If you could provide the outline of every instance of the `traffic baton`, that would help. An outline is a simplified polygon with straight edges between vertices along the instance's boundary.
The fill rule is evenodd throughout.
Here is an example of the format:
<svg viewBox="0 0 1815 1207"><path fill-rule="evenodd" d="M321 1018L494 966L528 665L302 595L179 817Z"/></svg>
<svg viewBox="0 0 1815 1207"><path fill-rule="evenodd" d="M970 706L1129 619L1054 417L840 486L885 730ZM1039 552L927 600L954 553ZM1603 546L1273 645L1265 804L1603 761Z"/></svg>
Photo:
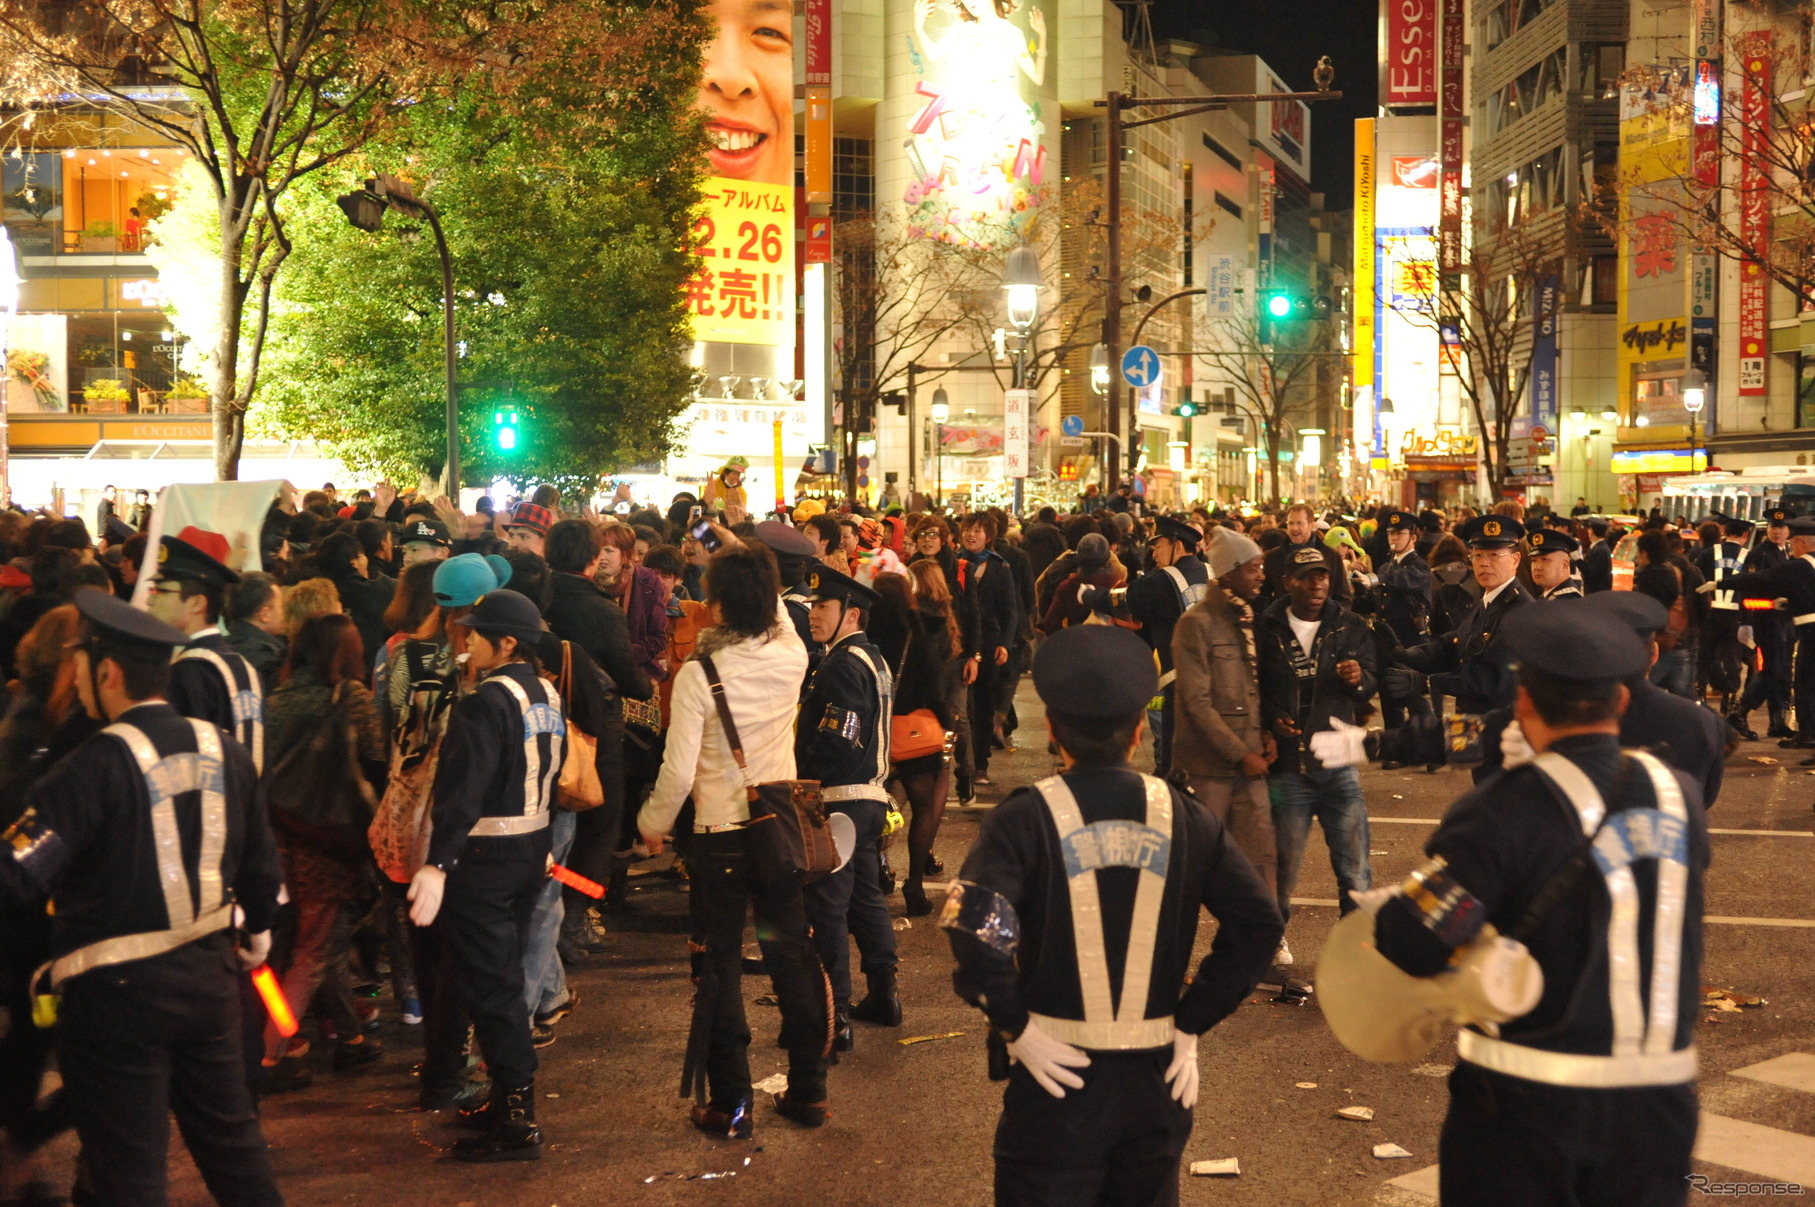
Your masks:
<svg viewBox="0 0 1815 1207"><path fill-rule="evenodd" d="M562 884L595 899L601 899L606 891L603 886L557 863L550 862L550 874Z"/></svg>
<svg viewBox="0 0 1815 1207"><path fill-rule="evenodd" d="M271 1022L281 1036L287 1039L294 1036L298 1030L298 1023L269 964L262 964L251 972L251 979L268 1013Z"/></svg>

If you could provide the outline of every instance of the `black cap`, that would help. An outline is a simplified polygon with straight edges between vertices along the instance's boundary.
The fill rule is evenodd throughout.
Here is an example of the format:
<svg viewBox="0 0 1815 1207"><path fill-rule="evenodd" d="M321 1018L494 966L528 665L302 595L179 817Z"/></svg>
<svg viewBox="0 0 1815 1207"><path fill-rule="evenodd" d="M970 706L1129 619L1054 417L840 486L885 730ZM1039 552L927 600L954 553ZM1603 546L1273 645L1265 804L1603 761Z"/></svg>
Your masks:
<svg viewBox="0 0 1815 1207"><path fill-rule="evenodd" d="M168 657L171 648L189 643L189 638L180 631L105 591L99 590L79 590L75 594L72 601L79 612L100 635L135 652L141 652L148 661Z"/></svg>
<svg viewBox="0 0 1815 1207"><path fill-rule="evenodd" d="M1788 528L1791 536L1815 536L1815 516L1806 516L1800 515L1792 518L1788 521Z"/></svg>
<svg viewBox="0 0 1815 1207"><path fill-rule="evenodd" d="M1623 681L1650 667L1651 651L1628 625L1608 625L1605 613L1580 601L1561 601L1547 606L1515 608L1503 621L1501 632L1518 668L1534 670L1553 678L1584 684ZM1627 592L1608 592L1600 594L1631 594Z"/></svg>
<svg viewBox="0 0 1815 1207"><path fill-rule="evenodd" d="M1168 516L1161 516L1155 520L1155 538L1165 537L1184 545L1188 549L1195 549L1203 539L1203 534L1183 522Z"/></svg>
<svg viewBox="0 0 1815 1207"><path fill-rule="evenodd" d="M1532 531L1526 539L1529 550L1533 555L1558 553L1573 554L1579 550L1580 545L1576 538L1566 533L1546 528Z"/></svg>
<svg viewBox="0 0 1815 1207"><path fill-rule="evenodd" d="M1587 596L1582 606L1595 610L1618 622L1626 624L1642 639L1648 641L1655 634L1663 629L1668 619L1668 611L1660 600L1648 594L1637 591L1603 591Z"/></svg>
<svg viewBox="0 0 1815 1207"><path fill-rule="evenodd" d="M1766 520L1769 526L1784 526L1796 515L1795 509L1779 506L1766 511Z"/></svg>
<svg viewBox="0 0 1815 1207"><path fill-rule="evenodd" d="M1321 571L1328 573L1329 564L1320 545L1308 544L1295 547L1286 568L1286 577L1293 578L1312 572Z"/></svg>
<svg viewBox="0 0 1815 1207"><path fill-rule="evenodd" d="M1399 508L1385 508L1377 513L1376 518L1379 529L1385 532L1415 532L1420 526L1420 519L1413 513Z"/></svg>
<svg viewBox="0 0 1815 1207"><path fill-rule="evenodd" d="M180 536L162 536L158 557L158 578L173 581L201 581L217 588L239 582L239 575L227 567L221 559L228 551L227 541L220 534L207 532L191 526L183 529Z"/></svg>
<svg viewBox="0 0 1815 1207"><path fill-rule="evenodd" d="M1418 527L1427 532L1442 532L1442 517L1434 511L1425 511L1418 516Z"/></svg>
<svg viewBox="0 0 1815 1207"><path fill-rule="evenodd" d="M816 557L818 552L817 546L811 539L788 524L777 520L765 520L756 525L755 536L777 556Z"/></svg>
<svg viewBox="0 0 1815 1207"><path fill-rule="evenodd" d="M1724 534L1728 536L1745 536L1750 534L1755 527L1755 523L1747 519L1736 517L1726 517L1721 521Z"/></svg>
<svg viewBox="0 0 1815 1207"><path fill-rule="evenodd" d="M1582 522L1598 537L1606 535L1612 526L1607 519L1600 517L1586 517Z"/></svg>
<svg viewBox="0 0 1815 1207"><path fill-rule="evenodd" d="M415 516L405 526L398 544L405 545L412 543L429 543L444 547L451 547L451 538L447 526L438 519Z"/></svg>
<svg viewBox="0 0 1815 1207"><path fill-rule="evenodd" d="M1504 548L1517 544L1525 535L1524 525L1513 517L1493 514L1473 518L1456 531L1458 538L1470 548Z"/></svg>
<svg viewBox="0 0 1815 1207"><path fill-rule="evenodd" d="M544 632L541 615L534 603L525 596L509 589L499 588L482 595L460 623L480 633L514 636L522 641L539 639Z"/></svg>
<svg viewBox="0 0 1815 1207"><path fill-rule="evenodd" d="M136 534L137 530L115 515L108 518L103 528L103 537L112 544L122 544Z"/></svg>
<svg viewBox="0 0 1815 1207"><path fill-rule="evenodd" d="M1043 639L1033 663L1034 684L1047 709L1067 717L1094 720L1124 721L1141 713L1159 689L1152 648L1132 631L1121 626L1092 624L1064 628Z"/></svg>
<svg viewBox="0 0 1815 1207"><path fill-rule="evenodd" d="M868 609L872 608L881 599L877 592L847 575L822 564L817 564L808 570L805 580L805 587L810 601L834 600Z"/></svg>

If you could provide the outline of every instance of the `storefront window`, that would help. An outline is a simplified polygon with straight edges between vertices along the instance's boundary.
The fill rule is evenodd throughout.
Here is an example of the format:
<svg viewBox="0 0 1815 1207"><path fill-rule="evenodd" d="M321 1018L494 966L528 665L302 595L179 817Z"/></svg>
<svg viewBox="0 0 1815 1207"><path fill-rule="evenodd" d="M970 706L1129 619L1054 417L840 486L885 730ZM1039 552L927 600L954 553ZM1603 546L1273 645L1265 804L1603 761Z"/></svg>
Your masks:
<svg viewBox="0 0 1815 1207"><path fill-rule="evenodd" d="M1633 418L1644 416L1648 425L1669 426L1680 426L1688 424L1688 413L1683 409L1681 392L1682 378L1680 371L1666 375L1641 376L1636 383Z"/></svg>
<svg viewBox="0 0 1815 1207"><path fill-rule="evenodd" d="M119 147L9 152L0 161L0 193L4 199L4 221L21 255L94 254L136 254L145 251L146 226L169 209L174 189L174 178L184 152L174 147Z"/></svg>

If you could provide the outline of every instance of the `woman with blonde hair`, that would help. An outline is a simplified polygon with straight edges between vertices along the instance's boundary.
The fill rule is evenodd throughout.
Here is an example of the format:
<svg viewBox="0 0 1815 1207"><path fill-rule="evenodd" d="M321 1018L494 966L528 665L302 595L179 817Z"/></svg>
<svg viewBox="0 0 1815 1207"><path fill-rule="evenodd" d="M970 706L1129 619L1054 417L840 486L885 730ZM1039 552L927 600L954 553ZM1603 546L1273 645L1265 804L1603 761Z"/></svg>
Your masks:
<svg viewBox="0 0 1815 1207"><path fill-rule="evenodd" d="M283 607L283 632L288 637L294 637L306 621L315 616L342 612L338 589L330 579L319 577L302 580L284 590Z"/></svg>

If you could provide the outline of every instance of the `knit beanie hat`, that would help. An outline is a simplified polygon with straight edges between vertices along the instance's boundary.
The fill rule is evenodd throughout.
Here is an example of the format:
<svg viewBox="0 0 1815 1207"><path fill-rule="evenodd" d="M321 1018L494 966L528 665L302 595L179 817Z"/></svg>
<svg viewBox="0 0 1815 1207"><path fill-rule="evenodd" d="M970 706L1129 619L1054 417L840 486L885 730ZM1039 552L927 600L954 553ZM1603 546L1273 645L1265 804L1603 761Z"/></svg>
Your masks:
<svg viewBox="0 0 1815 1207"><path fill-rule="evenodd" d="M1219 579L1262 554L1259 546L1247 537L1228 528L1218 528L1209 542L1206 557L1212 578Z"/></svg>

